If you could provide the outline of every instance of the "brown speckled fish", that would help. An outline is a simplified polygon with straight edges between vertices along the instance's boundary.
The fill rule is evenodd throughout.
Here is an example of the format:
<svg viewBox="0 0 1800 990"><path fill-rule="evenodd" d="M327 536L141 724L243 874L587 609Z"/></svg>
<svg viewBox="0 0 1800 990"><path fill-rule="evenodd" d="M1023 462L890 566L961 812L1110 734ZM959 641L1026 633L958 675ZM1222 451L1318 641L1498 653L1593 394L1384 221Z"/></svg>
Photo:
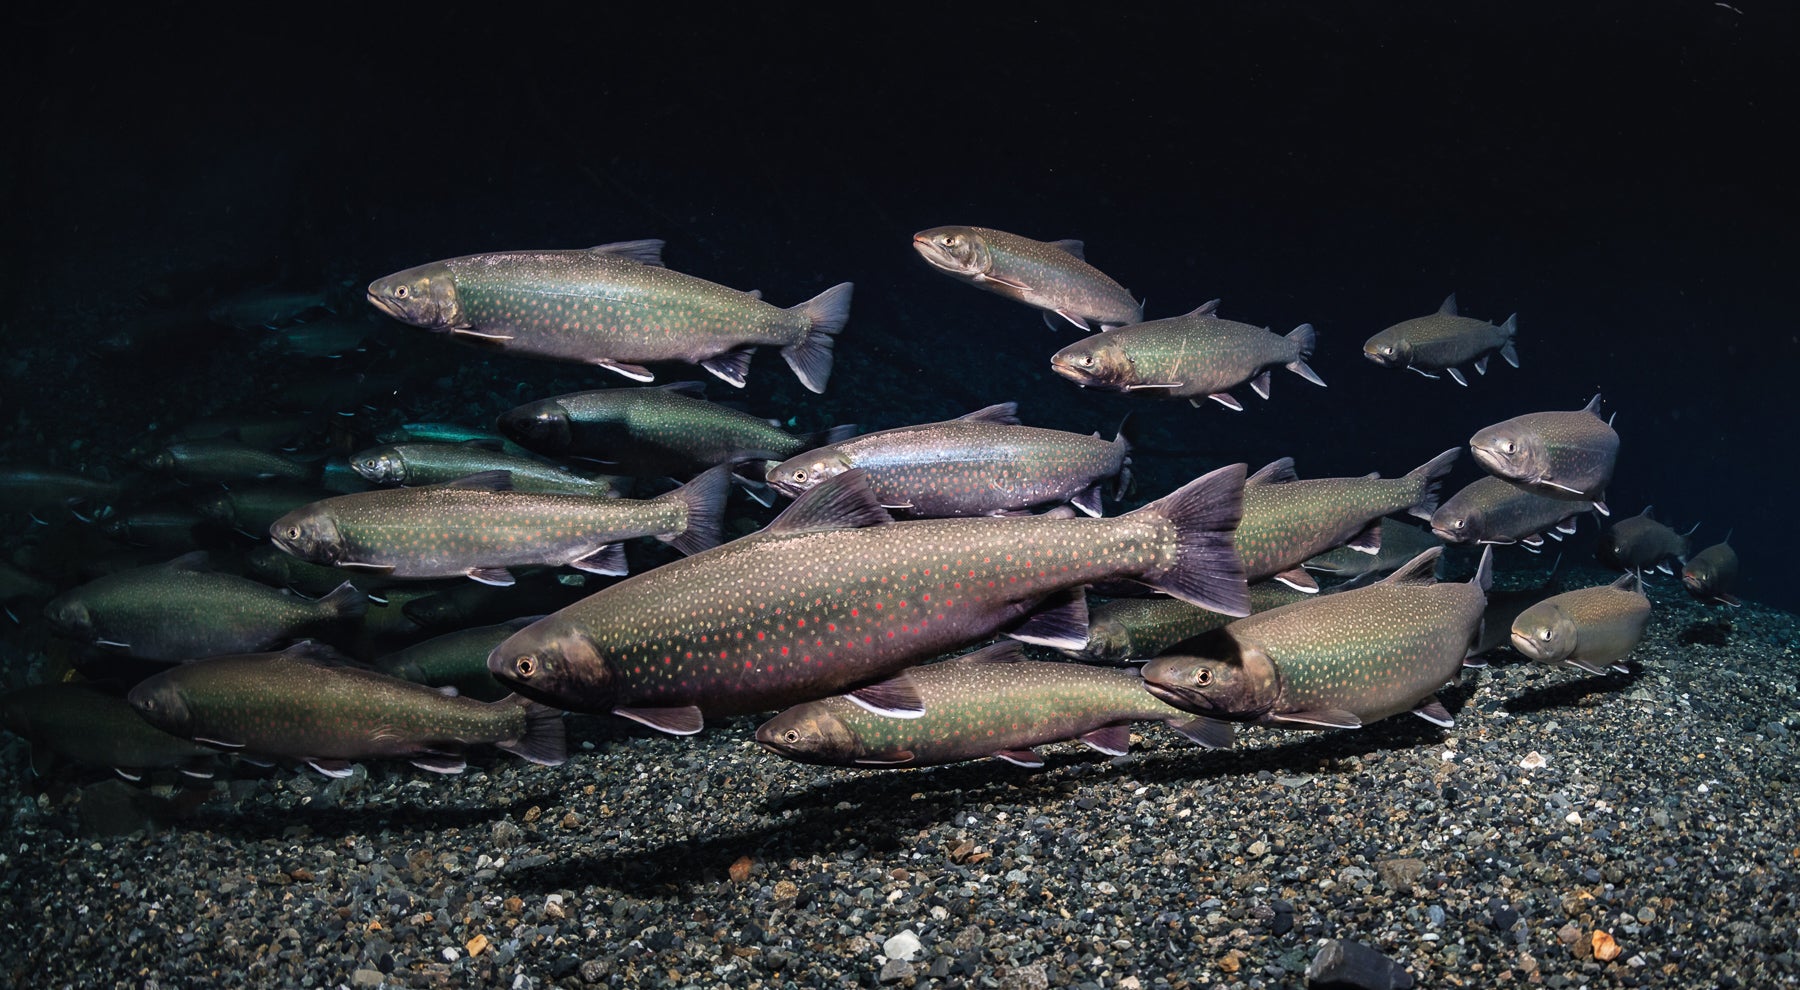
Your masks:
<svg viewBox="0 0 1800 990"><path fill-rule="evenodd" d="M368 448L349 457L353 471L375 485L403 485L413 487L445 483L490 471L506 471L514 490L525 492L576 494L609 499L621 494L611 479L583 477L564 466L533 457L513 454L472 443L397 443Z"/></svg>
<svg viewBox="0 0 1800 990"><path fill-rule="evenodd" d="M438 773L459 773L465 768L464 753L474 745L493 745L541 765L559 765L566 753L560 713L516 696L490 703L448 695L439 690L346 664L309 642L281 652L219 657L172 669L137 684L127 698L146 720L171 735L254 757L300 759L328 776L348 776L351 761L394 757Z"/></svg>
<svg viewBox="0 0 1800 990"><path fill-rule="evenodd" d="M1144 322L1078 341L1051 356L1053 371L1081 386L1165 398L1187 398L1196 406L1206 397L1237 412L1244 407L1229 391L1246 383L1265 401L1270 395L1270 367L1282 366L1319 386L1326 385L1307 364L1317 337L1311 324L1304 324L1282 337L1263 327L1218 318L1216 299L1183 316Z"/></svg>
<svg viewBox="0 0 1800 990"><path fill-rule="evenodd" d="M366 292L371 303L395 319L430 330L456 334L512 352L600 366L640 382L655 378L640 362L677 361L698 364L728 383L742 388L755 346L776 345L806 388L822 393L831 369L833 341L848 319L852 285L844 282L801 304L785 309L761 301L760 293L739 291L662 267L660 239L605 244L584 250L510 251L457 257L405 270L372 282Z"/></svg>
<svg viewBox="0 0 1800 990"><path fill-rule="evenodd" d="M276 545L304 561L365 570L399 578L469 577L486 584L512 585L510 567L567 565L601 575L625 574L622 540L652 535L689 554L716 545L728 486L727 468L720 465L670 493L649 500L597 498L579 495L514 492L505 472L489 472L441 485L354 493L317 501L275 521L269 532Z"/></svg>
<svg viewBox="0 0 1800 990"><path fill-rule="evenodd" d="M1731 592L1737 577L1739 564L1737 555L1729 543L1729 533L1726 540L1706 548L1689 558L1681 573L1682 582L1694 597L1702 601L1740 607L1742 602Z"/></svg>
<svg viewBox="0 0 1800 990"><path fill-rule="evenodd" d="M1460 365L1469 364L1485 376L1490 358L1496 352L1514 368L1520 367L1514 341L1516 330L1516 314L1497 326L1488 321L1458 315L1456 296L1452 292L1434 314L1404 321L1370 337L1363 347L1365 357L1377 364L1411 369L1428 378L1438 378L1437 371L1445 371L1460 385L1467 386L1468 382L1460 369Z"/></svg>
<svg viewBox="0 0 1800 990"><path fill-rule="evenodd" d="M699 732L704 716L769 711L846 692L858 703L884 714L918 715L923 703L902 671L920 661L1011 627L1011 637L1050 646L1078 648L1086 641L1085 583L1111 579L1132 579L1199 605L1244 615L1248 602L1230 535L1239 515L1242 464L1216 470L1157 502L1116 518L985 517L894 522L873 498L861 470L849 471L803 494L766 530L609 586L513 635L489 656L489 670L519 692L569 710L615 713L677 735Z"/></svg>
<svg viewBox="0 0 1800 990"><path fill-rule="evenodd" d="M1594 504L1543 495L1506 479L1488 475L1470 483L1442 504L1431 516L1432 531L1446 541L1462 544L1521 544L1532 552L1540 552L1546 535L1559 541L1576 531L1576 515L1595 509Z"/></svg>
<svg viewBox="0 0 1800 990"><path fill-rule="evenodd" d="M1233 617L1171 598L1152 596L1140 598L1116 598L1091 608L1088 643L1081 651L1067 651L1085 659L1113 663L1141 662L1152 659L1180 642L1222 627L1232 621ZM1255 614L1306 599L1307 594L1275 581L1265 581L1248 586L1251 613Z"/></svg>
<svg viewBox="0 0 1800 990"><path fill-rule="evenodd" d="M0 696L0 725L32 742L31 765L42 776L52 771L55 756L86 766L108 767L127 780L138 781L147 770L173 768L195 778L211 778L218 752L171 735L150 724L122 698L85 684L55 683L28 686Z"/></svg>
<svg viewBox="0 0 1800 990"><path fill-rule="evenodd" d="M1622 662L1641 639L1651 611L1651 602L1642 592L1642 582L1636 573L1628 573L1610 585L1577 589L1555 595L1522 612L1512 624L1512 644L1524 657L1542 663L1575 668L1598 675L1622 667Z"/></svg>
<svg viewBox="0 0 1800 990"><path fill-rule="evenodd" d="M1471 437L1470 448L1477 461L1490 473L1555 498L1591 502L1598 512L1609 514L1603 498L1613 474L1620 440L1609 421L1599 418L1601 398L1597 393L1582 410L1527 414L1485 428Z"/></svg>
<svg viewBox="0 0 1800 990"><path fill-rule="evenodd" d="M1437 488L1460 452L1453 447L1398 479L1381 479L1377 474L1359 478L1297 479L1292 458L1277 459L1246 481L1243 518L1236 536L1237 549L1244 562L1247 580L1253 583L1272 578L1309 593L1318 591L1318 584L1301 565L1322 552L1346 544L1372 556L1379 551L1381 517L1404 510L1417 517L1429 519L1437 507Z"/></svg>
<svg viewBox="0 0 1800 990"><path fill-rule="evenodd" d="M1378 584L1308 600L1239 620L1147 665L1143 673L1150 692L1181 709L1214 718L1304 729L1354 728L1409 710L1438 725L1449 726L1452 719L1436 698L1436 691L1457 677L1477 636L1491 574L1491 550L1485 550L1474 581L1467 584L1438 584L1432 576L1442 548L1433 548Z"/></svg>
<svg viewBox="0 0 1800 990"><path fill-rule="evenodd" d="M1680 533L1652 517L1653 507L1647 506L1639 515L1619 520L1601 534L1595 555L1603 564L1616 569L1632 571L1660 570L1664 574L1674 574L1670 561L1678 565L1684 564L1690 552L1689 538L1698 528L1698 523L1686 533Z"/></svg>
<svg viewBox="0 0 1800 990"><path fill-rule="evenodd" d="M1101 479L1115 477L1120 488L1127 481L1130 444L1123 431L1113 441L1064 431L1019 425L1016 402L991 406L953 420L873 432L807 451L768 468L767 481L784 493L795 496L851 468L863 468L871 488L883 506L909 517L944 517L1005 514L1068 501L1090 516L1101 515Z"/></svg>
<svg viewBox="0 0 1800 990"><path fill-rule="evenodd" d="M1034 746L1074 738L1111 757L1129 752L1131 722L1161 721L1198 743L1222 748L1231 745L1232 726L1181 712L1149 695L1136 671L1025 659L1017 643L1002 643L949 661L911 668L908 675L924 702L925 714L913 720L875 715L844 697L832 697L789 708L757 729L756 739L765 749L798 762L833 766L922 767L992 757L1032 769L1045 764Z"/></svg>
<svg viewBox="0 0 1800 990"><path fill-rule="evenodd" d="M1122 286L1086 262L1083 243L1077 240L1041 241L988 228L969 226L943 226L915 233L912 246L933 267L970 284L1044 310L1046 323L1055 328L1051 313L1083 329L1112 329L1142 320L1142 305Z"/></svg>

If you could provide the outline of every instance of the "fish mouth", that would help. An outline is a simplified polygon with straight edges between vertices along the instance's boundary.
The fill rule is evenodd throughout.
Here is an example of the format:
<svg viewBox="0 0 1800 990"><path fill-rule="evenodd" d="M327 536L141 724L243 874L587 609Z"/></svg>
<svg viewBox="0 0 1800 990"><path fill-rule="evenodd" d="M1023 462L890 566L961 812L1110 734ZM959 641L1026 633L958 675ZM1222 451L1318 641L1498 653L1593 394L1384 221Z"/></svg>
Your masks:
<svg viewBox="0 0 1800 990"><path fill-rule="evenodd" d="M1472 456L1486 469L1492 474L1502 477L1510 478L1511 476L1504 473L1507 466L1506 461L1499 453L1492 448L1471 443L1470 448Z"/></svg>
<svg viewBox="0 0 1800 990"><path fill-rule="evenodd" d="M1184 688L1146 680L1144 684L1145 689L1154 697L1173 706L1192 713L1204 715L1215 715L1202 697Z"/></svg>
<svg viewBox="0 0 1800 990"><path fill-rule="evenodd" d="M395 301L387 297L378 295L372 291L366 291L366 298L371 304L388 316L395 319L405 321L406 317L399 309Z"/></svg>
<svg viewBox="0 0 1800 990"><path fill-rule="evenodd" d="M1448 529L1434 526L1431 531L1434 535L1443 540L1450 543L1460 543L1465 542L1461 536Z"/></svg>
<svg viewBox="0 0 1800 990"><path fill-rule="evenodd" d="M1086 386L1097 384L1098 380L1091 373L1076 367L1065 360L1060 361L1053 357L1051 361L1052 371L1079 385Z"/></svg>
<svg viewBox="0 0 1800 990"><path fill-rule="evenodd" d="M1536 643L1531 637L1520 633L1515 632L1510 635L1510 643L1516 651L1532 660L1543 660L1544 656L1537 648Z"/></svg>

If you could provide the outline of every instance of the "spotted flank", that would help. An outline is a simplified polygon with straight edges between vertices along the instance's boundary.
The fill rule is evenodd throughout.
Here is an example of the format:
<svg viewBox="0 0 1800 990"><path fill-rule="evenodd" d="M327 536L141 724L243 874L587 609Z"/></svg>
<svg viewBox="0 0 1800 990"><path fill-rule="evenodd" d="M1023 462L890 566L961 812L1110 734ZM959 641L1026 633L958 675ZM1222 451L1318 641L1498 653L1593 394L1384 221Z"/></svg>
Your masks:
<svg viewBox="0 0 1800 990"><path fill-rule="evenodd" d="M930 266L964 282L1043 310L1045 322L1053 329L1069 324L1080 330L1110 330L1142 320L1142 305L1123 287L1087 262L1083 242L1070 239L1046 242L984 227L947 226L921 231L913 236L913 247Z"/></svg>

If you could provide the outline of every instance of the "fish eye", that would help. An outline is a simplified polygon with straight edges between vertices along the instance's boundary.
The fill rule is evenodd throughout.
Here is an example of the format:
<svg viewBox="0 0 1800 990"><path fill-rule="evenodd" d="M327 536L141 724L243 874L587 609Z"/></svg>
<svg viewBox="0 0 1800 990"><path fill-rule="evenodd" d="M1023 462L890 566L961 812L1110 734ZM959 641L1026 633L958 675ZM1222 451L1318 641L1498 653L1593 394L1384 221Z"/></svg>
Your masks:
<svg viewBox="0 0 1800 990"><path fill-rule="evenodd" d="M1499 445L1502 452L1509 455L1515 453L1517 446L1514 441L1510 440L1503 440Z"/></svg>
<svg viewBox="0 0 1800 990"><path fill-rule="evenodd" d="M802 483L806 481L807 477L807 471L804 469L798 469L793 472L792 480L797 483Z"/></svg>
<svg viewBox="0 0 1800 990"><path fill-rule="evenodd" d="M1541 641L1548 642L1552 639L1552 631L1547 627L1539 631L1539 637Z"/></svg>
<svg viewBox="0 0 1800 990"><path fill-rule="evenodd" d="M1452 525L1454 529L1459 531L1464 529L1466 526L1466 520L1461 518L1455 519Z"/></svg>
<svg viewBox="0 0 1800 990"><path fill-rule="evenodd" d="M1195 679L1197 685L1203 687L1210 685L1213 679L1213 674L1210 669L1202 668L1196 672Z"/></svg>
<svg viewBox="0 0 1800 990"><path fill-rule="evenodd" d="M800 737L796 729L789 729L784 734L784 740L790 744L797 743Z"/></svg>
<svg viewBox="0 0 1800 990"><path fill-rule="evenodd" d="M300 529L297 527L289 527L285 532L286 537L291 540L298 540L301 535Z"/></svg>
<svg viewBox="0 0 1800 990"><path fill-rule="evenodd" d="M141 703L141 707L147 711L154 711L157 707L154 698L144 698Z"/></svg>
<svg viewBox="0 0 1800 990"><path fill-rule="evenodd" d="M519 677L531 678L536 672L538 664L535 657L529 654L518 657L514 663L514 668Z"/></svg>
<svg viewBox="0 0 1800 990"><path fill-rule="evenodd" d="M1088 366L1093 364L1093 356L1090 354L1082 354L1077 356L1077 363L1084 366Z"/></svg>
<svg viewBox="0 0 1800 990"><path fill-rule="evenodd" d="M961 236L952 234L944 237L943 242L944 246L952 248L959 246L962 240Z"/></svg>
<svg viewBox="0 0 1800 990"><path fill-rule="evenodd" d="M407 298L410 289L405 284L395 287L394 294L396 298Z"/></svg>

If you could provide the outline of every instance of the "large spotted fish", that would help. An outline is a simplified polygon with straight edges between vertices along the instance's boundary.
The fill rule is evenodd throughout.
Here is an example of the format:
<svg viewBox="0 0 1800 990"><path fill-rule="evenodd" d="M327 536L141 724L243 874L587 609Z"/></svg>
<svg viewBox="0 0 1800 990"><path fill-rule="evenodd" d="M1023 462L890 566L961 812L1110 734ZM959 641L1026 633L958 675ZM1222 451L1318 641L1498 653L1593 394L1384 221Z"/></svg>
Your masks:
<svg viewBox="0 0 1800 990"><path fill-rule="evenodd" d="M1651 613L1651 603L1642 591L1642 579L1634 571L1609 585L1575 589L1546 599L1520 613L1511 626L1511 645L1527 658L1548 665L1569 667L1593 674L1603 674L1613 669L1624 670L1623 661L1641 639Z"/></svg>
<svg viewBox="0 0 1800 990"><path fill-rule="evenodd" d="M1437 371L1444 371L1461 386L1469 384L1458 366L1470 363L1478 373L1485 375L1491 356L1496 352L1515 369L1520 365L1514 339L1516 332L1516 314L1498 326L1488 321L1459 315L1455 293L1446 298L1437 313L1404 321L1377 333L1366 341L1363 348L1365 356L1376 364L1411 369L1428 378L1438 378Z"/></svg>
<svg viewBox="0 0 1800 990"><path fill-rule="evenodd" d="M1447 500L1432 514L1430 521L1434 533L1448 542L1463 544L1522 544L1532 552L1540 552L1547 536L1559 541L1576 531L1576 516L1592 509L1594 505L1544 495L1505 479L1489 475L1470 483Z"/></svg>
<svg viewBox="0 0 1800 990"><path fill-rule="evenodd" d="M1043 310L1046 323L1056 329L1055 315L1082 329L1091 330L1096 324L1105 331L1142 320L1142 305L1125 288L1086 262L1083 242L1076 240L1040 241L1006 232L975 226L943 226L915 233L912 245L932 267L973 285Z"/></svg>
<svg viewBox="0 0 1800 990"><path fill-rule="evenodd" d="M660 239L605 244L584 250L514 251L461 256L415 267L376 280L366 289L370 303L394 318L419 327L487 342L507 351L604 367L639 382L655 379L642 362L676 361L699 365L726 382L742 388L756 346L776 345L804 386L822 393L831 369L834 339L848 320L852 284L842 283L805 302L785 309L763 302L759 293L739 291L662 267Z"/></svg>
<svg viewBox="0 0 1800 990"><path fill-rule="evenodd" d="M1490 473L1554 498L1590 503L1603 515L1610 514L1603 500L1614 471L1620 441L1609 420L1600 419L1601 396L1597 393L1582 410L1528 413L1482 429L1468 442L1475 459Z"/></svg>
<svg viewBox="0 0 1800 990"><path fill-rule="evenodd" d="M861 470L848 471L800 496L768 529L614 584L520 631L492 651L488 668L519 693L571 710L617 714L676 735L701 731L704 717L776 710L840 693L884 715L919 715L925 704L904 671L923 660L1005 630L1021 641L1079 649L1087 639L1084 584L1127 578L1220 612L1247 614L1247 595L1230 536L1240 514L1242 464L1216 470L1153 504L1113 518L986 517L895 522L876 501Z"/></svg>

